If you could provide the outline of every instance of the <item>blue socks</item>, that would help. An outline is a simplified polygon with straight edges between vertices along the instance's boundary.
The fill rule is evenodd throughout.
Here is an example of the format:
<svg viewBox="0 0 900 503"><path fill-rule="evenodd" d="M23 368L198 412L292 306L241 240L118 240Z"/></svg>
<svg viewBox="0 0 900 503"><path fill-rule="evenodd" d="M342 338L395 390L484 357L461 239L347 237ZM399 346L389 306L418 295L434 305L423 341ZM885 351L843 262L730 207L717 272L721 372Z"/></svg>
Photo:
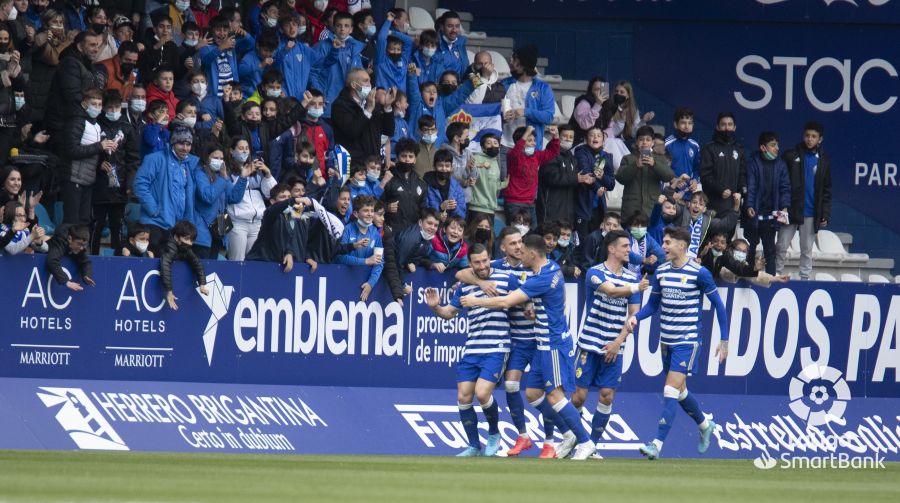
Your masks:
<svg viewBox="0 0 900 503"><path fill-rule="evenodd" d="M534 402L531 402L531 405L541 412L543 419L545 436L545 440L552 441L554 433L557 415L547 400L545 396L543 396Z"/></svg>
<svg viewBox="0 0 900 503"><path fill-rule="evenodd" d="M472 403L467 404L458 404L460 418L467 436L469 445L476 448L480 448L480 440L477 428L477 416Z"/></svg>
<svg viewBox="0 0 900 503"><path fill-rule="evenodd" d="M678 399L680 392L676 388L669 386L665 386L664 391L664 406L659 420L658 431L656 439L664 442L673 424L678 405Z"/></svg>
<svg viewBox="0 0 900 503"><path fill-rule="evenodd" d="M527 435L526 421L524 413L524 401L520 391L520 383L517 381L507 381L505 384L507 402L511 418L520 435Z"/></svg>
<svg viewBox="0 0 900 503"><path fill-rule="evenodd" d="M553 407L566 424L569 430L573 431L579 444L589 441L590 438L581 421L581 417L578 411L567 399L563 398L562 400L556 403ZM562 427L559 428L563 431Z"/></svg>
<svg viewBox="0 0 900 503"><path fill-rule="evenodd" d="M487 405L482 404L482 409L489 426L489 434L492 435L499 434L499 429L498 425L499 417L499 408L496 401L491 396Z"/></svg>
<svg viewBox="0 0 900 503"><path fill-rule="evenodd" d="M611 405L606 405L602 403L598 403L596 411L594 413L592 421L592 428L590 437L592 442L596 444L599 442L604 432L610 418L612 407Z"/></svg>
<svg viewBox="0 0 900 503"><path fill-rule="evenodd" d="M682 409L699 425L705 420L705 417L696 398L686 390L679 395L679 403Z"/></svg>

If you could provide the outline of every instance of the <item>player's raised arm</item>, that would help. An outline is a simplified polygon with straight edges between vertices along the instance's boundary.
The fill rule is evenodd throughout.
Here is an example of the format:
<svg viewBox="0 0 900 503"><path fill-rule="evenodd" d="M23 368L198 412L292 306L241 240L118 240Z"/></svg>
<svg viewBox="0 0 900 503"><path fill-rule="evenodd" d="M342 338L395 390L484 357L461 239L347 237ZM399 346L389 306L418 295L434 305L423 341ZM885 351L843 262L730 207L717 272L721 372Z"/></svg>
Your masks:
<svg viewBox="0 0 900 503"><path fill-rule="evenodd" d="M499 295L498 294L495 283L489 280L483 280L477 277L471 267L460 270L456 273L455 278L462 283L477 286L488 295L493 296Z"/></svg>
<svg viewBox="0 0 900 503"><path fill-rule="evenodd" d="M444 306L440 305L440 298L438 292L435 288L428 288L425 293L426 297L425 296L426 303L431 310L438 316L446 320L452 319L458 314L459 310L452 305L448 305Z"/></svg>

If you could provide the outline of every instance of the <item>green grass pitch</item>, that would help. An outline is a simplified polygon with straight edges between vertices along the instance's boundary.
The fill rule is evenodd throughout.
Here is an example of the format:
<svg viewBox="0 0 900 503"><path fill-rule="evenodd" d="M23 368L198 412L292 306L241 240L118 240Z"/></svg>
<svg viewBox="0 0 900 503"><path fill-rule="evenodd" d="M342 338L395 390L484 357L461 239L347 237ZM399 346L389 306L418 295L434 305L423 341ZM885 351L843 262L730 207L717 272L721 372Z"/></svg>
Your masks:
<svg viewBox="0 0 900 503"><path fill-rule="evenodd" d="M773 501L850 502L900 501L900 463L888 463L885 470L759 470L748 461L662 459L652 462L641 459L610 459L585 461L522 459L461 459L437 457L352 456L293 456L23 451L0 451L0 502L28 501L203 502L265 502L269 501L386 502L405 501L427 503L471 501L524 502L593 501L712 501L768 503Z"/></svg>

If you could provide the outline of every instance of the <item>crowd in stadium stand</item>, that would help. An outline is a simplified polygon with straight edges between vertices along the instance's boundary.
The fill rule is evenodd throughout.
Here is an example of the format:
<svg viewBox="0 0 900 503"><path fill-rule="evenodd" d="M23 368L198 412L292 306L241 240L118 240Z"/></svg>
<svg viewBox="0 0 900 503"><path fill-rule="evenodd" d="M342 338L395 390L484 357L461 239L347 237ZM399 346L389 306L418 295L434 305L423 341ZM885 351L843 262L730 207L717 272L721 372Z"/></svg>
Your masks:
<svg viewBox="0 0 900 503"><path fill-rule="evenodd" d="M172 260L188 260L202 282L202 258L280 262L284 271L330 263L370 268L369 279L359 288L363 301L383 276L398 302L406 295L403 275L421 268L447 273L467 267L467 248L479 242L503 258L507 238L532 232L543 236L547 253L573 279L604 259L603 234L624 227L632 237L630 269L647 274L665 260L660 244L665 226L684 226L693 237L689 253L726 281L747 276L763 284L784 280L785 254L796 232L801 245L800 278L810 278L814 234L831 219L830 161L820 145L824 132L820 123L808 123L797 146L784 153L774 132L760 133L758 145L740 146L733 135L739 119L726 111L717 116L715 136L705 145L693 137L694 112L680 107L672 119L673 134L665 138L652 128L653 112L641 113L629 82L592 78L567 124L554 124L554 92L537 74L539 49L529 44L516 48L509 62L511 76L501 79L488 52L478 52L470 62L459 16L450 10L437 19L435 29L412 33L406 11L372 2L337 0L272 0L263 2L226 0L0 0L0 162L3 167L1 253L48 253L48 268L73 290L91 282L90 258L108 245L115 256L159 257L167 270ZM467 123L450 121L456 111L464 104L501 103L502 129L472 132ZM75 255L84 281L69 280L58 265L63 255ZM607 212L607 195L618 183L624 186L621 213ZM739 222L747 240L734 237ZM755 257L760 242L764 257Z"/></svg>

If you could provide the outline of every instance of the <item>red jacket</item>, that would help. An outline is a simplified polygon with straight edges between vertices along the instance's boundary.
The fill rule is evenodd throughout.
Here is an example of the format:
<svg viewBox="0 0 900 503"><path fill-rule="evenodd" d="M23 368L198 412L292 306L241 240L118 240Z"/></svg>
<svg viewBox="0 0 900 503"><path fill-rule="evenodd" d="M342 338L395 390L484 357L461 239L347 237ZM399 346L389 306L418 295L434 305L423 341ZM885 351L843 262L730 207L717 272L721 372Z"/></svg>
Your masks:
<svg viewBox="0 0 900 503"><path fill-rule="evenodd" d="M509 181L506 191L505 202L515 204L531 204L535 202L538 184L538 174L540 166L558 156L560 151L560 144L557 137L548 144L546 149L542 151L537 151L531 156L525 156L524 151L525 140L521 138L507 154L507 170Z"/></svg>
<svg viewBox="0 0 900 503"><path fill-rule="evenodd" d="M170 121L175 119L176 113L176 108L178 101L173 92L165 93L152 83L146 88L147 98L147 104L149 104L156 100L162 100L167 103Z"/></svg>

